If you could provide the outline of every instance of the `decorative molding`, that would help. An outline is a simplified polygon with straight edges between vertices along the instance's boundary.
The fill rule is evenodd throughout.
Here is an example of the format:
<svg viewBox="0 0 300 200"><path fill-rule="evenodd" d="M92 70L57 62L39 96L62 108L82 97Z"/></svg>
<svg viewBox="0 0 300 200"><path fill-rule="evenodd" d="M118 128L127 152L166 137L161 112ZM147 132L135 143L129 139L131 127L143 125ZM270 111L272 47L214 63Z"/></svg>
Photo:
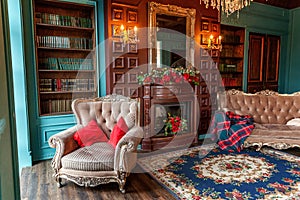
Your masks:
<svg viewBox="0 0 300 200"><path fill-rule="evenodd" d="M267 146L271 147L275 149L281 150L286 149L297 147L300 148L300 145L295 144L291 144L280 142L274 143L276 142L266 142L268 143L260 142L249 142L246 140L243 145L244 148L253 147L257 147L256 150L259 151L260 151L263 146Z"/></svg>
<svg viewBox="0 0 300 200"><path fill-rule="evenodd" d="M296 96L300 96L300 92L295 92L290 95Z"/></svg>
<svg viewBox="0 0 300 200"><path fill-rule="evenodd" d="M254 94L259 95L271 96L275 96L279 95L278 92L277 92L270 90L264 90L257 92Z"/></svg>
<svg viewBox="0 0 300 200"><path fill-rule="evenodd" d="M124 51L123 43L119 41L113 41L113 52L116 53L123 53Z"/></svg>
<svg viewBox="0 0 300 200"><path fill-rule="evenodd" d="M242 95L247 94L242 91L234 89L230 89L232 90L227 90L226 93L228 95Z"/></svg>
<svg viewBox="0 0 300 200"><path fill-rule="evenodd" d="M137 11L129 10L127 12L127 22L130 23L137 23L138 21L138 15Z"/></svg>
<svg viewBox="0 0 300 200"><path fill-rule="evenodd" d="M138 9L138 6L130 5L126 4L117 3L113 2L112 5L112 6L116 6L129 8ZM141 0L137 1L138 0L134 0L134 1L136 4L137 5L141 2Z"/></svg>
<svg viewBox="0 0 300 200"><path fill-rule="evenodd" d="M123 21L124 19L124 12L122 8L113 8L112 11L112 20L115 21Z"/></svg>
<svg viewBox="0 0 300 200"><path fill-rule="evenodd" d="M253 94L249 93L246 93L242 91L235 89L230 89L232 90L228 90L224 93L226 93L226 95L257 95L274 96L293 96L300 95L300 92L296 92L292 94L279 94L279 93L272 90L262 90Z"/></svg>
<svg viewBox="0 0 300 200"><path fill-rule="evenodd" d="M118 95L125 95L125 88L123 87L114 87L113 89L113 93L117 94Z"/></svg>
<svg viewBox="0 0 300 200"><path fill-rule="evenodd" d="M125 83L125 81L124 72L113 72L113 82L114 84L118 84Z"/></svg>
<svg viewBox="0 0 300 200"><path fill-rule="evenodd" d="M127 57L127 67L131 69L132 68L136 68L138 65L138 57Z"/></svg>
<svg viewBox="0 0 300 200"><path fill-rule="evenodd" d="M125 68L124 57L113 57L113 68Z"/></svg>
<svg viewBox="0 0 300 200"><path fill-rule="evenodd" d="M138 74L134 73L127 73L128 75L128 79L127 77L128 81L127 79L128 83L138 83L138 79L137 78Z"/></svg>
<svg viewBox="0 0 300 200"><path fill-rule="evenodd" d="M77 184L81 186L90 187L94 187L101 184L106 184L108 183L115 182L119 183L120 180L116 177L90 177L74 176L67 174L59 174L60 179L61 178L64 178Z"/></svg>

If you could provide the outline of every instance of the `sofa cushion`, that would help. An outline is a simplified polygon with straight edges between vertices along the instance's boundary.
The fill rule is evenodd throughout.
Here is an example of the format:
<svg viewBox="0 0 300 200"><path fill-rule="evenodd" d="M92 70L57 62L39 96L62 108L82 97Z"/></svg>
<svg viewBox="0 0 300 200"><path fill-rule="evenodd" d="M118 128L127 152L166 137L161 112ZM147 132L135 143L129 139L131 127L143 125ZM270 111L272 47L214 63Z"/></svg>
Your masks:
<svg viewBox="0 0 300 200"><path fill-rule="evenodd" d="M128 130L128 127L123 117L121 117L118 121L116 125L114 127L112 132L110 136L110 138L108 142L110 144L115 148L117 145L117 144L121 138L125 135Z"/></svg>
<svg viewBox="0 0 300 200"><path fill-rule="evenodd" d="M114 157L115 149L109 144L105 142L101 142L99 143L94 143L93 145L80 148L76 150L71 153L64 156L61 161L62 165L63 168L68 169L87 171L109 171L113 170L114 164Z"/></svg>
<svg viewBox="0 0 300 200"><path fill-rule="evenodd" d="M255 123L255 129L262 130L262 131L266 130L270 130L274 131L275 130L279 132L282 131L289 131L287 132L295 131L299 133L298 131L300 131L300 127L299 126L295 126L279 124L263 124Z"/></svg>
<svg viewBox="0 0 300 200"><path fill-rule="evenodd" d="M97 142L107 142L108 140L108 139L104 132L98 126L95 120L91 120L86 126L80 129L75 133L73 137L80 147L89 146Z"/></svg>
<svg viewBox="0 0 300 200"><path fill-rule="evenodd" d="M287 125L300 126L300 118L295 118L290 120L285 124Z"/></svg>
<svg viewBox="0 0 300 200"><path fill-rule="evenodd" d="M246 140L245 142L252 143L285 143L295 145L300 145L300 127L298 126L293 126L278 124L261 124L255 123L255 127L254 129L250 135Z"/></svg>

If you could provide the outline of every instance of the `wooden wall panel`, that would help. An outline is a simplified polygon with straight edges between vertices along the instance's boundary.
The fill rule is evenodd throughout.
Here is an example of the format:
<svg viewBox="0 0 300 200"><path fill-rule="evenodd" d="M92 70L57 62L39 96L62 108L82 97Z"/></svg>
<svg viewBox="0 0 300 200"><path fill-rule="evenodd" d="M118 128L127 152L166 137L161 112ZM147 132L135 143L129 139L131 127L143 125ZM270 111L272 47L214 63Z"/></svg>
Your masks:
<svg viewBox="0 0 300 200"><path fill-rule="evenodd" d="M151 0L108 0L106 5L108 11L106 29L107 27L107 38L110 38L106 52L107 52L107 61L111 62L113 57L119 57L118 53L112 51L112 38L114 34L111 27L116 26L121 24L128 25L126 21L128 10L136 10L137 14L137 20L136 24L138 28L139 46L145 47L134 54L120 53L120 57L124 58L124 63L121 58L118 62L123 63L123 67L116 68L120 64L114 65L108 63L107 78L107 93L115 92L121 94L136 97L138 88L140 87L136 82L135 78L137 73L133 70L129 63L130 59L135 59L138 66L145 66L140 70L147 73L148 69L148 49L146 48L148 45L148 34L147 30L148 24L148 3ZM154 0L158 3L179 6L185 8L192 8L196 9L196 15L194 31L195 35L195 67L202 69L201 76L203 76L200 86L197 87L198 100L200 107L198 119L199 123L198 131L202 134L206 133L211 117L211 112L216 106L216 100L211 101L216 95L211 95L211 90L215 93L218 88L217 71L212 71L216 66L215 62L218 62L219 52L217 51L202 51L201 45L201 35L206 34L208 38L211 33L216 37L218 37L220 33L220 19L219 12L211 7L207 9L203 3L201 5L199 1L167 0ZM121 73L121 72L125 74L123 87L119 84L115 87L113 81L117 78L112 76ZM119 20L113 15L114 9L123 13L122 19ZM208 30L203 30L203 26L205 26L205 22L207 22ZM141 116L141 119L147 120L145 116ZM147 104L146 100L143 104Z"/></svg>
<svg viewBox="0 0 300 200"><path fill-rule="evenodd" d="M123 24L128 27L127 19L128 11L133 10L137 12L137 22L132 25L136 25L140 30L138 31L138 35L140 42L137 44L140 46L147 47L148 41L148 35L147 30L142 29L148 27L148 3L151 0L108 0L106 5L107 9L107 21L106 25L107 37L108 38L112 38L114 34L112 30L112 26L117 26ZM112 75L113 73L121 71L126 74L130 69L130 67L127 62L130 57L134 57L136 59L139 66L144 66L141 70L145 72L148 70L146 66L148 62L148 48L138 49L137 53L133 54L121 53L113 52L112 45L112 39L110 39L107 45L106 51L107 57L107 89L107 93L112 93L114 85L113 81L114 79ZM204 3L200 4L199 1L186 1L176 0L178 1L170 0L156 0L156 2L163 4L167 4L174 5L187 8L196 8L195 37L196 43L200 43L201 23L201 18L206 18L212 20L215 24L215 26L219 27L220 21L219 14L217 10L212 8L206 9ZM113 57L117 57L120 56L124 57L124 68L114 68L114 65L110 63L113 61ZM199 57L200 51L196 44L195 55L195 64L200 65ZM119 10L122 14L121 19L117 19L113 13L113 12ZM124 87L138 87L138 84L128 83L130 85L124 85ZM128 89L124 90L125 95L127 90Z"/></svg>
<svg viewBox="0 0 300 200"><path fill-rule="evenodd" d="M263 65L264 59L263 55L264 47L264 37L261 35L250 35L249 44L250 45L249 50L249 54L248 63L249 61L248 70L248 83L255 82L262 82L263 76L263 70L262 70L264 66Z"/></svg>

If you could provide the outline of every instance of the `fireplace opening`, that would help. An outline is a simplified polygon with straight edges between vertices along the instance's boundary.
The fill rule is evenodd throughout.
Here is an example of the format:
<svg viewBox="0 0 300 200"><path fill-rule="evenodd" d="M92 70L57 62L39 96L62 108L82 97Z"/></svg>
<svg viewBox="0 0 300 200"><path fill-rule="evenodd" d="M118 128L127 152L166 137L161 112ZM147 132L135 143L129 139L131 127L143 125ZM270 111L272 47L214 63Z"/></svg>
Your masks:
<svg viewBox="0 0 300 200"><path fill-rule="evenodd" d="M190 133L191 131L191 112L190 114L191 106L191 102L179 102L181 103L176 103L158 104L154 104L154 131L156 134L156 136L165 136L165 121L168 117L168 113L173 116L178 116L182 119L185 119L187 122L187 129L183 131L181 131L177 134L181 134Z"/></svg>

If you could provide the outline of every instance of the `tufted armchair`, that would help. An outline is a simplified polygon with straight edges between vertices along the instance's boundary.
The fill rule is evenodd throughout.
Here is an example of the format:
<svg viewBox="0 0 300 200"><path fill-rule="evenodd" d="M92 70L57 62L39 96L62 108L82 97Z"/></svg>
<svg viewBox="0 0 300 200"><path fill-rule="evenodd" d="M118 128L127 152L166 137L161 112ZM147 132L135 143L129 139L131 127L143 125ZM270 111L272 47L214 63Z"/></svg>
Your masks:
<svg viewBox="0 0 300 200"><path fill-rule="evenodd" d="M56 148L56 152L51 163L54 170L54 175L60 188L62 178L72 181L81 186L94 186L111 182L118 182L121 193L125 193L124 185L127 177L136 164L137 156L137 147L143 135L143 131L139 124L138 115L139 106L138 101L118 95L109 95L104 97L92 99L77 99L72 102L72 109L75 115L77 121L77 125L54 135L49 138L49 144L52 148ZM90 120L95 120L99 126L109 138L112 130L120 117L123 117L128 127L128 131L120 140L115 148L107 142L101 142L95 143L90 146L80 147L73 138L74 133L88 124Z"/></svg>

